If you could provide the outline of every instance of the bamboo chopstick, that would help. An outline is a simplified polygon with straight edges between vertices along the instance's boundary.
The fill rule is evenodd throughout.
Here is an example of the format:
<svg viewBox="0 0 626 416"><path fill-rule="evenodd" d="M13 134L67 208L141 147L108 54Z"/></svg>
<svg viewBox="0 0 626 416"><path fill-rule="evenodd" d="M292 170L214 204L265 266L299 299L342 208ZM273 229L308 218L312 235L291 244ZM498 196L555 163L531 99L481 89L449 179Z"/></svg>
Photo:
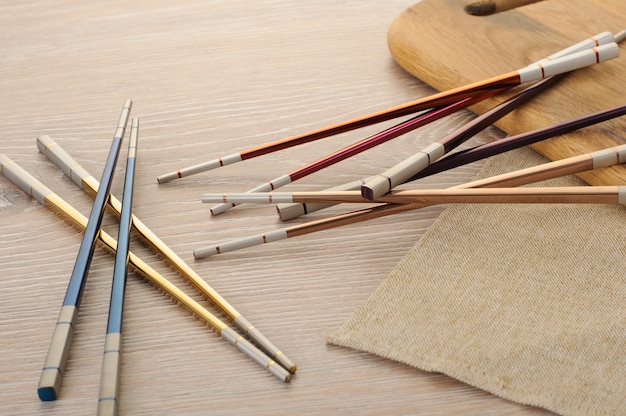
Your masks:
<svg viewBox="0 0 626 416"><path fill-rule="evenodd" d="M428 204L384 204L327 218L291 226L261 234L242 238L194 250L194 257L199 258L204 258L209 256L299 236L314 232L352 224L389 215L426 207ZM456 186L452 189L461 189L495 187L512 187L585 171L600 168L626 163L626 144L617 147L605 149L504 174Z"/></svg>
<svg viewBox="0 0 626 416"><path fill-rule="evenodd" d="M121 361L122 331L122 321L128 266L128 257L130 241L131 218L134 183L136 151L138 139L139 119L132 119L123 192L122 207L119 224L118 241L115 257L109 312L102 367L98 405L98 416L113 415L117 414L117 404Z"/></svg>
<svg viewBox="0 0 626 416"><path fill-rule="evenodd" d="M307 133L290 137L189 167L181 169L159 176L156 181L163 183L194 174L239 162L248 159L316 140L420 111L451 104L462 99L493 90L507 89L528 82L537 81L561 73L567 72L617 57L619 53L619 49L615 43L611 42L589 50L585 50L562 57L535 63L511 72L426 97L380 111L333 125Z"/></svg>
<svg viewBox="0 0 626 416"><path fill-rule="evenodd" d="M146 280L151 283L203 321L225 340L272 374L284 382L289 382L292 376L289 372L223 322L208 311L193 299L157 272L130 251L129 253L129 265ZM81 231L85 229L88 221L84 216L61 198L25 171L16 163L4 155L0 154L0 167L3 175L43 205L60 216ZM117 249L117 241L102 229L98 235L98 239L109 252L115 253Z"/></svg>
<svg viewBox="0 0 626 416"><path fill-rule="evenodd" d="M203 279L168 246L141 221L133 214L132 219L132 228L151 249L160 255L175 269L232 320L237 327L251 338L260 348L291 373L295 373L297 366L247 319ZM57 143L48 136L42 136L37 139L37 146L40 151L44 155L58 167L78 186L86 192L93 195L99 188L99 182L91 175ZM121 209L119 200L111 195L109 202L109 206L114 214L119 215Z"/></svg>
<svg viewBox="0 0 626 416"><path fill-rule="evenodd" d="M252 194L246 193L216 194L208 194L203 197L203 202L215 202L221 200L227 203L289 203L298 202L302 203L315 202L357 203L424 204L465 203L588 203L601 204L626 203L626 186L590 186L586 187L517 188L461 189L438 189L393 191L372 201L364 198L359 191L339 191L333 192L327 191L295 192L269 192Z"/></svg>
<svg viewBox="0 0 626 416"><path fill-rule="evenodd" d="M62 377L72 339L75 324L79 309L84 283L88 274L93 253L98 236L114 172L132 104L131 100L126 100L123 107L101 178L102 190L96 194L70 279L63 303L53 334L41 376L38 388L39 400L46 401L56 400L61 386Z"/></svg>

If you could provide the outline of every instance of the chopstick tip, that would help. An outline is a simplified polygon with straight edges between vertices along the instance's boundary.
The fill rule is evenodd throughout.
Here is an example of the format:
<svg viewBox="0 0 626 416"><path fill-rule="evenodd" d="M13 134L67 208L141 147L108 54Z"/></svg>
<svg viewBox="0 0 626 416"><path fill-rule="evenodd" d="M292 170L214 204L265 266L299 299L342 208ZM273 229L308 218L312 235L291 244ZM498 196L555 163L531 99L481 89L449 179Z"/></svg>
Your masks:
<svg viewBox="0 0 626 416"><path fill-rule="evenodd" d="M371 188L363 186L362 188L361 186L361 193L362 197L366 199L371 201L375 199L374 191Z"/></svg>
<svg viewBox="0 0 626 416"><path fill-rule="evenodd" d="M55 389L52 387L40 387L37 392L38 392L39 399L42 401L52 401L56 400L57 397Z"/></svg>

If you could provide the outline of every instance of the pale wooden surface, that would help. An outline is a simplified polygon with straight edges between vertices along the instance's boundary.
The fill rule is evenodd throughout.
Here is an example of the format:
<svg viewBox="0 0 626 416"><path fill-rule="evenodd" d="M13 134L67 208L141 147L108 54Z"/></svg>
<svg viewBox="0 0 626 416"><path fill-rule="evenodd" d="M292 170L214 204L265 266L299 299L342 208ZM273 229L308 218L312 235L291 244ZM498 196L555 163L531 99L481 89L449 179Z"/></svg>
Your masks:
<svg viewBox="0 0 626 416"><path fill-rule="evenodd" d="M326 345L325 340L377 286L443 209L431 208L232 253L206 261L193 261L193 248L282 226L272 207L244 206L213 219L199 199L203 192L243 191L353 142L378 129L348 134L160 186L155 177L170 170L424 96L431 91L393 63L385 39L391 21L414 2L404 0L363 2L309 1L239 1L219 2L162 0L131 2L25 1L0 3L1 152L6 154L87 215L92 201L36 150L35 137L48 133L94 175L99 178L124 98L134 99L133 117L141 117L134 213L300 366L291 384L282 384L234 349L181 308L132 274L129 280L124 324L120 410L123 415L286 414L544 414L548 412L511 403L438 374L431 374L363 353ZM0 413L10 415L83 415L95 413L113 260L99 248L93 260L60 397L56 402L40 403L36 394L38 379L80 241L80 234L0 177L0 338ZM379 172L470 118L469 113L462 113L414 134L409 134L284 189L289 190L320 189ZM205 305L198 294L163 263L135 242L131 249ZM425 186L450 186L471 179L480 164L426 180ZM113 192L121 196L124 158L119 162ZM490 129L470 144L489 141L503 133ZM104 227L116 236L114 222L107 216Z"/></svg>

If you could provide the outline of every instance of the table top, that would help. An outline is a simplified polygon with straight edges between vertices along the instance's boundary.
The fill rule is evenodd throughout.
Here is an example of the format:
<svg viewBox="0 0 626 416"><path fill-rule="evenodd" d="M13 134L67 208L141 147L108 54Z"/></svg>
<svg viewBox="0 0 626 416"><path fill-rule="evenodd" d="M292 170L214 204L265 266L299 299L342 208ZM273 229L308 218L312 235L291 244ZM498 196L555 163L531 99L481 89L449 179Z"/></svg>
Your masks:
<svg viewBox="0 0 626 416"><path fill-rule="evenodd" d="M405 0L354 2L315 0L297 3L280 0L212 2L184 0L82 2L59 0L45 2L25 1L0 3L1 152L7 155L87 216L93 202L37 150L35 138L48 134L96 178L100 176L124 99L133 99L132 116L141 119L133 213L299 366L291 383L282 383L228 344L188 312L131 272L129 276L125 306L121 373L120 414L158 414L360 414L548 414L542 410L512 403L439 374L428 373L376 356L326 344L325 337L340 326L375 289L445 207L433 207L315 233L201 260L192 258L195 248L284 227L272 206L246 205L213 218L200 198L203 193L246 190L346 146L386 126L369 127L161 185L155 179L163 173L412 100L433 91L398 67L389 54L385 38L391 21L414 2ZM5 179L0 177L0 262L2 269L0 308L0 409L3 414L89 415L96 411L114 257L97 248L85 288L60 396L55 402L40 402L35 391L82 235ZM473 117L466 110L290 184L284 190L319 190L378 173ZM138 241L132 241L132 251L214 313L220 314L187 282ZM482 165L478 163L421 181L421 187L447 187L470 180ZM122 196L125 147L111 188L114 195ZM353 209L339 206L290 222L296 224ZM502 132L490 128L468 142L468 146L502 137ZM115 220L107 214L102 227L116 236Z"/></svg>

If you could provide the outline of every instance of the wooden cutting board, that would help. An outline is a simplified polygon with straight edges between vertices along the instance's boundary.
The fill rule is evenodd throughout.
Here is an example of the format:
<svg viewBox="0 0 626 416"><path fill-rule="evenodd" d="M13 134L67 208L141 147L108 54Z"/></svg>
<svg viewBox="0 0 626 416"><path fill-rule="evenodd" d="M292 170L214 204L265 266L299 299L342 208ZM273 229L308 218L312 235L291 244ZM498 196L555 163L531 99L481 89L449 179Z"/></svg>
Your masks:
<svg viewBox="0 0 626 416"><path fill-rule="evenodd" d="M515 70L577 42L604 31L616 33L626 28L626 5L623 0L547 0L488 16L471 16L463 8L475 0L423 0L406 10L393 21L388 32L388 42L391 53L398 64L410 73L439 91L446 90ZM495 124L508 134L513 135L626 103L626 42L622 42L620 58L575 72L551 89ZM591 151L626 143L626 116L533 145L536 150L552 161ZM584 172L578 175L590 185L609 185L626 184L626 165ZM475 106L470 109L479 114L506 98L508 94Z"/></svg>

